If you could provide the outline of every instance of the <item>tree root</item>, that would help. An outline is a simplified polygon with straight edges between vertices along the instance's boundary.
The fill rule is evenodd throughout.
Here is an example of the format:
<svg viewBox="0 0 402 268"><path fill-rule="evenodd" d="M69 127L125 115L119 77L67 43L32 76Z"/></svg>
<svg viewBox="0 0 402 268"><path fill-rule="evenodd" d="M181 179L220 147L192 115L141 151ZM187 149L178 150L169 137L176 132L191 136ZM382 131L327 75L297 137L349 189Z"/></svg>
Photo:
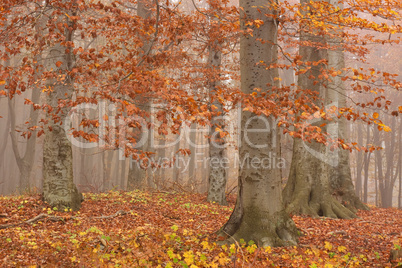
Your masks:
<svg viewBox="0 0 402 268"><path fill-rule="evenodd" d="M286 211L290 214L301 215L305 215L313 217L320 217L320 216L332 218L346 219L357 218L356 214L351 210L343 205L331 196L327 196L322 198L322 200L315 200L313 201L309 200L305 200L295 199L287 206Z"/></svg>
<svg viewBox="0 0 402 268"><path fill-rule="evenodd" d="M0 225L0 229L5 229L14 227L19 226L25 224L31 224L36 222L42 219L47 219L51 221L57 222L58 221L66 221L70 219L83 219L83 217L78 217L74 216L64 217L57 216L45 214L40 214L30 219L23 222L16 223L4 224ZM91 217L88 219L107 219L114 218L120 215L124 215L129 213L131 212L120 210L115 213L111 215L103 216Z"/></svg>
<svg viewBox="0 0 402 268"><path fill-rule="evenodd" d="M285 211L280 211L270 217L270 223L263 226L251 224L255 219L251 219L247 220L241 224L244 219L243 217L234 217L228 231L235 232L231 234L227 233L223 227L217 234L227 239L217 242L220 244L230 244L237 243L242 239L246 241L252 240L259 246L265 247L270 246L274 247L279 246L293 246L297 244L298 237L300 233L295 224Z"/></svg>

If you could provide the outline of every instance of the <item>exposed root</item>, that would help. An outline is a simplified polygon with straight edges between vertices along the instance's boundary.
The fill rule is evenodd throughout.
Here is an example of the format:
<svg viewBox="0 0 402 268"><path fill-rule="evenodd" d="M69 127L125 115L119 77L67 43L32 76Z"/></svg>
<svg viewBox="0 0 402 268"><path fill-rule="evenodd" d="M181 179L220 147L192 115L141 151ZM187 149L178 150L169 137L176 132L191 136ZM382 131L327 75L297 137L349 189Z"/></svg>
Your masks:
<svg viewBox="0 0 402 268"><path fill-rule="evenodd" d="M301 215L305 215L313 217L320 217L320 216L332 218L346 219L357 218L356 214L348 208L342 205L341 203L331 196L327 196L319 200L314 200L314 201L298 198L295 199L287 206L286 211L290 214Z"/></svg>
<svg viewBox="0 0 402 268"><path fill-rule="evenodd" d="M253 241L259 246L267 247L268 246L274 247L281 246L292 246L297 245L297 238L300 232L299 232L291 218L287 215L285 211L282 211L273 216L271 222L264 226L255 225L246 223L245 222L236 224L235 223L231 226L238 226L238 228L233 235L230 235L222 229L219 232L219 234L227 238L219 243L223 244L232 244L237 243L242 239L245 241Z"/></svg>

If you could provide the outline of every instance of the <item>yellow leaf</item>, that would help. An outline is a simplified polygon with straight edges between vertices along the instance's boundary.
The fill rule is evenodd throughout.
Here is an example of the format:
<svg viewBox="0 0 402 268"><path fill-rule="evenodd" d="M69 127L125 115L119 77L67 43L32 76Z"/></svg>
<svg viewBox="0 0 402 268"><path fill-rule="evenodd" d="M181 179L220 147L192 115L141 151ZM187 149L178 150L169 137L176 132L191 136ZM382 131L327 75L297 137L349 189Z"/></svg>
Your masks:
<svg viewBox="0 0 402 268"><path fill-rule="evenodd" d="M0 83L0 85L4 85L6 82L7 81L1 80Z"/></svg>
<svg viewBox="0 0 402 268"><path fill-rule="evenodd" d="M389 132L393 130L389 127L387 126L384 126L383 129L384 131Z"/></svg>
<svg viewBox="0 0 402 268"><path fill-rule="evenodd" d="M345 252L346 251L346 247L344 246L339 246L338 249L339 252Z"/></svg>
<svg viewBox="0 0 402 268"><path fill-rule="evenodd" d="M330 250L332 250L333 247L332 244L326 241L325 242L325 249Z"/></svg>

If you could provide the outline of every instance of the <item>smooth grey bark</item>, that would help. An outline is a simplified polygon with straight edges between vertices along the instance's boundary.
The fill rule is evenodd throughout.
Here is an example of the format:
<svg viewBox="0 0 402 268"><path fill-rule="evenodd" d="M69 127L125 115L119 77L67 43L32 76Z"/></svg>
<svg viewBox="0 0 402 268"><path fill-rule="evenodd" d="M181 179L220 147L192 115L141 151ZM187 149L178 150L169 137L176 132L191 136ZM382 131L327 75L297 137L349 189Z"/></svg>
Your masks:
<svg viewBox="0 0 402 268"><path fill-rule="evenodd" d="M238 241L243 238L246 242L252 240L259 246L279 246L296 244L297 238L297 230L293 221L285 211L282 202L280 168L274 166L267 168L263 165L252 165L253 159L271 159L279 155L279 133L273 117L258 116L248 111L243 111L241 115L241 143L239 149L240 159L245 162L239 171L239 188L236 207L227 223L221 229L219 233L231 237L227 239L227 243L233 243L233 239ZM240 14L241 30L245 32L241 35L240 44L241 88L245 94L251 94L255 88L260 88L264 92L270 92L275 84L274 77L278 77L278 70L274 68L267 69L264 65L256 64L262 60L268 64L277 62L277 24L269 15L275 14L274 6L276 2L260 0L240 0L241 13ZM260 27L248 26L247 21L258 19L264 22ZM267 128L267 121L271 127L270 131L264 132L255 131ZM253 35L246 33L250 27L253 31Z"/></svg>
<svg viewBox="0 0 402 268"><path fill-rule="evenodd" d="M14 98L8 102L10 124L11 128L10 135L14 154L20 174L19 181L19 192L30 191L30 185L29 180L33 166L35 158L36 145L37 137L37 131L32 131L31 137L27 138L24 153L22 156L19 150L17 133L15 132L16 126L15 102L15 98ZM31 107L30 112L30 123L34 126L38 123L39 111L34 111L33 107ZM32 90L32 94L31 101L36 104L40 103L39 102L41 91L37 88L35 86Z"/></svg>
<svg viewBox="0 0 402 268"><path fill-rule="evenodd" d="M67 134L62 121L69 111L67 106L59 106L59 101L67 101L71 99L74 91L72 79L67 74L73 63L74 57L72 53L66 53L66 47L57 42L53 47L50 48L46 65L48 70L53 69L55 77L47 79L47 87L52 89L47 92L46 102L53 108L53 111L48 111L47 115L48 125L45 134L43 153L43 199L52 207L56 207L59 209L70 208L77 211L81 206L83 198L82 194L78 190L74 183L73 178L72 145L68 139ZM66 41L72 41L73 32L66 27L63 33ZM73 23L66 17L60 17L57 21L65 23L69 26ZM60 120L54 119L52 114L59 110L57 114ZM64 79L60 79L59 75L65 75ZM65 12L70 13L70 11Z"/></svg>
<svg viewBox="0 0 402 268"><path fill-rule="evenodd" d="M284 202L289 213L302 214L313 216L323 216L335 218L353 218L357 216L354 214L355 208L363 209L367 207L357 198L352 182L349 158L349 152L345 150L339 150L334 160L334 154L322 144L313 141L309 144L299 139L294 139L292 162L288 182L284 190ZM313 46L302 46L298 49L303 61L317 62L324 59L328 59L328 67L322 64L312 67L310 72L299 75L298 84L301 89L307 89L317 92L327 106L346 107L346 92L341 78L337 76L328 81L319 81L318 77L325 68L339 70L344 69L344 62L343 47L332 49L318 49ZM347 126L345 117L335 121L336 125L327 126L323 130L346 141L347 133ZM326 40L322 37L301 31L301 41L321 43L328 42L332 44L336 43L341 44L342 40L329 38ZM302 5L308 5L310 1L302 0ZM309 151L317 152L319 157L313 156ZM317 101L315 105L322 106ZM306 150L307 145L310 149Z"/></svg>
<svg viewBox="0 0 402 268"><path fill-rule="evenodd" d="M189 132L190 130L189 137L189 148L191 152L189 163L188 171L189 175L189 182L193 182L196 181L197 176L196 172L196 168L197 148L197 124L193 123L190 127Z"/></svg>
<svg viewBox="0 0 402 268"><path fill-rule="evenodd" d="M369 209L366 205L362 203L356 193L352 179L350 163L350 154L349 150L339 149L336 157L338 162L338 165L327 165L332 193L337 199L350 210L355 213L357 209ZM340 76L336 76L331 78L332 81L328 83L328 86L325 99L327 105L334 105L341 109L347 106L346 98L347 94L345 85ZM328 69L343 70L345 66L343 47L339 45L336 48L328 50ZM335 133L330 133L331 135L336 133L336 134L337 138L346 142L348 141L348 123L346 118L342 116L340 119L333 119L337 125L334 131ZM341 44L343 40L339 39L333 38L329 42L333 44ZM335 6L339 6L342 10L343 6L336 1L330 0L330 3Z"/></svg>
<svg viewBox="0 0 402 268"><path fill-rule="evenodd" d="M364 203L368 203L368 186L369 180L368 182L369 176L369 167L371 155L371 152L364 154L364 177L363 196L363 201ZM367 133L366 144L370 144L371 143L370 140L371 139L370 134L370 125L367 125Z"/></svg>
<svg viewBox="0 0 402 268"><path fill-rule="evenodd" d="M25 146L24 155L21 155L19 150L17 134L15 130L16 126L15 101L15 97L8 102L10 124L11 128L10 137L11 137L12 147L17 164L20 172L19 181L19 189L20 193L24 191L30 191L30 183L29 181L35 159L36 146L37 140L37 131L33 130L30 137L28 138ZM42 54L34 55L34 62L36 62L34 69L36 72L34 75L34 79L37 80L42 75L43 69L39 64L42 60ZM32 86L32 91L31 100L34 104L38 104L40 100L41 90L36 85ZM31 105L29 114L30 116L30 122L32 126L37 125L39 117L39 111L35 111ZM38 24L34 27L39 36L42 32L42 29L44 25L44 20L40 19Z"/></svg>
<svg viewBox="0 0 402 268"><path fill-rule="evenodd" d="M223 105L216 96L219 94L219 79L222 56L222 54L218 40L209 47L208 66L210 73L208 84L210 95L214 100L212 103L211 110L214 105L213 112L218 113L211 118L211 124L209 136L209 164L210 162L208 181L208 188L207 201L211 202L215 202L221 205L227 205L225 193L226 193L227 175L227 168L225 165L225 138L221 136L216 130L216 127L224 131L225 129L225 121L223 112Z"/></svg>
<svg viewBox="0 0 402 268"><path fill-rule="evenodd" d="M16 125L17 117L22 115L16 113L16 105L15 107L16 97L7 100L8 115L5 132L9 131L11 145L18 168L19 174L19 179L17 188L20 193L30 190L30 185L29 178L34 164L36 144L36 131L32 131L31 137L26 136L27 142L26 142L23 155L20 152L19 140L17 134L17 127ZM36 104L39 102L40 94L40 90L35 86L33 86L31 98L31 101ZM30 119L31 126L37 124L39 112L34 110L31 105L30 112L31 121ZM36 80L40 75L41 70L37 63L34 67L38 72L40 74L35 74ZM5 140L4 144L0 150L4 153L8 139L5 135ZM10 59L5 60L4 67L10 67ZM35 62L39 62L41 57L37 55L33 58ZM20 59L14 57L14 63ZM38 31L38 25L34 28Z"/></svg>
<svg viewBox="0 0 402 268"><path fill-rule="evenodd" d="M402 209L402 120L400 117L399 122L400 120L399 129L399 133L398 137L399 145L399 151L398 155L399 163L398 162L399 170L399 182L398 201L398 208Z"/></svg>
<svg viewBox="0 0 402 268"><path fill-rule="evenodd" d="M8 115L6 120L5 128L3 129L3 133L0 137L2 137L2 142L0 145L0 167L2 166L5 152L5 148L6 148L8 142L7 135L10 129L10 116Z"/></svg>
<svg viewBox="0 0 402 268"><path fill-rule="evenodd" d="M384 142L385 148L382 150L375 150L375 160L378 178L378 188L380 195L380 206L384 208L392 207L393 194L393 190L396 180L398 176L398 167L395 163L394 160L396 153L397 148L395 143L396 137L395 133L396 123L396 118L392 116L391 121L391 127L392 131L388 133L383 133L380 138L380 133L377 131L374 132L374 142L378 147L384 140L381 139L389 138L387 143ZM385 156L385 160L383 157L382 151Z"/></svg>
<svg viewBox="0 0 402 268"><path fill-rule="evenodd" d="M297 214L303 214L311 216L323 216L337 218L349 218L354 217L354 214L339 203L331 194L331 190L327 166L322 158L326 153L326 146L316 141L306 142L299 138L294 138L292 159L288 181L283 193L285 206L288 213ZM316 93L321 99L325 99L327 83L325 80L319 78L322 72L326 68L325 64L312 65L310 71L303 74L299 74L298 81L298 86L303 90L310 90ZM325 49L320 49L314 46L304 45L299 46L299 52L303 62L316 62L328 58L328 51ZM301 31L301 42L322 43L326 41L323 38L307 32ZM302 0L301 5L308 5L310 1ZM320 101L316 100L314 104L318 106L323 106ZM317 152L321 158L317 157L310 152L312 151Z"/></svg>
<svg viewBox="0 0 402 268"><path fill-rule="evenodd" d="M157 174L157 179L158 183L163 185L164 188L166 188L166 182L164 179L165 176L167 176L166 173L167 169L167 165L165 161L166 159L166 138L168 138L164 135L159 135L159 140L158 145L159 147L157 151L158 158L160 161L158 162L162 165L154 172Z"/></svg>
<svg viewBox="0 0 402 268"><path fill-rule="evenodd" d="M0 144L0 170L6 170L3 168L5 164L5 154L8 141L8 139L7 137L10 130L10 115L7 115L5 126L1 134L0 133L0 138L2 141ZM0 185L1 187L5 182L5 176L2 176L0 175L2 177L0 181ZM4 86L0 86L0 87L3 91L4 87ZM0 191L1 192L2 192L1 189L2 190L0 186ZM7 98L5 101L9 101ZM1 101L0 99L0 103L1 105Z"/></svg>
<svg viewBox="0 0 402 268"><path fill-rule="evenodd" d="M152 183L147 179L147 171L145 167L148 163L139 159L133 159L129 169L127 183L127 189L129 190L140 189L142 190ZM152 15L152 9L151 11L152 4L150 0L139 0L137 4L137 15L143 19L150 19ZM144 39L143 44L139 57L146 57L151 47L151 41ZM143 106L145 111L150 111L150 101L145 99L144 97L140 96L138 100L140 106ZM150 136L148 136L145 144L137 149L144 152L149 151L149 140ZM145 166L141 165L144 164Z"/></svg>
<svg viewBox="0 0 402 268"><path fill-rule="evenodd" d="M181 170L180 171L179 166L177 160L176 158L176 160L173 164L173 171L172 173L173 185L180 184L180 180L179 182ZM181 132L183 131L181 127L180 129L180 133L179 134L175 136L176 143L174 147L173 155L177 155L176 154L180 148L181 138ZM178 141L176 140L179 139Z"/></svg>
<svg viewBox="0 0 402 268"><path fill-rule="evenodd" d="M356 193L359 198L362 198L363 194L362 193L362 187L363 183L362 174L364 162L364 159L363 152L359 151L361 152L357 152L356 175ZM363 143L363 132L361 124L357 125L357 143L361 146Z"/></svg>
<svg viewBox="0 0 402 268"><path fill-rule="evenodd" d="M338 157L339 162L338 166L328 165L329 177L334 196L339 200L349 209L354 213L358 209L369 209L366 205L362 203L356 194L352 179L350 164L350 151L341 149L338 152ZM346 87L341 77L339 75L331 78L332 81L329 82L326 97L326 105L335 103L338 108L342 108L347 107L346 97L347 97ZM343 42L341 37L329 37L328 40L331 45L337 46L333 49L328 50L328 69L343 70L345 67L344 53L342 44ZM343 116L337 120L337 129L336 129L338 138L346 142L348 139L348 134L347 119ZM343 9L343 4L337 0L329 0L330 4L340 9Z"/></svg>

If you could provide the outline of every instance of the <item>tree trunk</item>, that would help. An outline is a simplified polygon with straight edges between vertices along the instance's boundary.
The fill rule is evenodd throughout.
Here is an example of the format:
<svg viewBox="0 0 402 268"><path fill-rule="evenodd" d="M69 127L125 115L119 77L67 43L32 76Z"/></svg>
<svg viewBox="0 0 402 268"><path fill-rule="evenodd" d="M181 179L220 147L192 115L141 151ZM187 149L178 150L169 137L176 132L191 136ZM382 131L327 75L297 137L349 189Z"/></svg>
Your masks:
<svg viewBox="0 0 402 268"><path fill-rule="evenodd" d="M356 193L359 198L362 198L362 176L364 152L357 152L356 174ZM363 142L363 134L362 127L359 123L356 127L357 127L357 141L360 146L362 146Z"/></svg>
<svg viewBox="0 0 402 268"><path fill-rule="evenodd" d="M383 198L382 195L384 194L385 190L384 180L383 175L383 160L382 155L380 150L376 150L374 154L375 156L376 176L376 180L378 184L376 182L376 192L377 200L381 201L376 204L382 207L384 206L383 202ZM380 140L380 135L379 131L374 130L374 134L373 135L374 139L374 143L378 146L380 146L381 145Z"/></svg>
<svg viewBox="0 0 402 268"><path fill-rule="evenodd" d="M133 159L130 165L128 174L127 183L127 190L139 189L144 190L150 182L147 179L147 175L146 166L150 164L142 159ZM137 4L137 15L143 19L146 20L150 19L152 14L152 9L151 11L152 4L150 0L139 0ZM139 57L146 57L151 47L151 42L144 37L143 44ZM145 111L146 110L150 111L149 107L150 107L151 102L142 96L138 97L139 106L143 106ZM149 151L149 135L144 145L137 149L144 152ZM142 135L144 132L142 129ZM140 165L144 163L144 166Z"/></svg>
<svg viewBox="0 0 402 268"><path fill-rule="evenodd" d="M74 183L73 178L72 148L65 129L61 122L68 112L68 105L63 107L59 107L59 101L70 100L74 91L73 86L73 82L67 74L71 67L73 62L73 57L72 53L66 53L66 47L58 43L50 49L47 61L47 67L49 70L53 69L55 74L55 78L49 78L46 85L52 89L47 92L47 104L53 108L53 111L49 111L47 115L48 125L51 131L47 130L44 141L43 156L43 174L44 178L43 185L43 196L45 201L52 207L56 207L59 209L70 208L74 210L79 210L83 199L82 195L77 189ZM72 42L71 20L65 18L69 28L65 27L64 33L66 41ZM61 121L54 120L53 115L59 108L61 113L57 114ZM65 75L65 78L61 81L58 75ZM57 21L62 22L61 16ZM71 13L69 10L65 12Z"/></svg>
<svg viewBox="0 0 402 268"><path fill-rule="evenodd" d="M347 208L354 212L358 209L369 209L366 205L362 203L356 194L352 180L350 164L350 153L348 150L340 149L336 157L338 161L338 165L328 165L329 173L329 178L333 193L337 199L341 201ZM341 109L347 107L346 99L347 95L346 88L341 76L336 76L331 78L331 80L328 84L326 99L327 105L334 105ZM333 48L328 50L328 68L336 71L345 69L344 53L343 51L342 38L336 36L327 38L329 45L333 46ZM343 116L334 122L337 123L337 128L333 131L338 133L336 136L341 140L346 142L348 138L348 120ZM330 0L329 3L336 7L343 9L343 4L335 0Z"/></svg>
<svg viewBox="0 0 402 268"><path fill-rule="evenodd" d="M227 223L222 228L220 233L228 235L231 239L248 241L253 240L258 246L279 246L296 244L297 236L297 230L290 216L285 212L282 202L280 169L275 165L268 168L263 165L264 161L271 160L279 155L279 132L272 117L258 116L248 111L243 111L241 118L241 142L239 150L241 163L239 173L239 189L236 207ZM271 88L276 83L273 78L278 77L278 71L275 67L267 69L264 65L256 64L262 60L268 64L277 62L277 26L275 20L265 14L272 15L275 11L274 7L275 3L262 0L240 0L241 11L240 16L242 34L240 44L241 88L244 93L251 94L256 87L265 92L270 92ZM260 27L248 26L248 21L258 20L264 21ZM260 131L267 128L267 124L271 125L270 131ZM252 35L247 33L248 28L254 30ZM229 244L234 242L228 239Z"/></svg>
<svg viewBox="0 0 402 268"><path fill-rule="evenodd" d="M218 41L216 41L209 47L208 67L210 71L209 74L209 85L210 97L212 102L211 111L217 113L212 117L209 138L209 162L210 166L209 170L207 202L215 202L221 205L227 205L225 193L226 193L227 176L226 171L227 171L225 155L225 140L219 131L215 131L218 128L225 131L225 121L223 117L223 104L218 100L220 68L222 59L222 55Z"/></svg>
<svg viewBox="0 0 402 268"><path fill-rule="evenodd" d="M363 201L364 203L368 203L368 185L369 171L369 167L371 155L371 152L367 152L369 153L364 154L364 194ZM367 124L367 135L366 144L370 144L371 143L370 132L370 125Z"/></svg>
<svg viewBox="0 0 402 268"><path fill-rule="evenodd" d="M325 163L328 149L322 144L315 141L308 143L299 138L294 139L292 160L288 182L284 190L284 200L286 207L288 213L303 214L316 217L323 216L337 218L352 218L356 216L332 196L332 191L330 183L330 178L328 173L329 165ZM312 65L310 71L303 74L299 74L298 83L299 87L303 90L310 90L314 91L322 98L326 97L326 81L319 79L324 68L326 68L324 64ZM313 46L300 45L299 52L303 62L317 62L327 58L329 52L325 49L320 49ZM301 42L323 43L325 38L301 31ZM310 1L302 0L302 5L308 5ZM316 101L317 106L323 105ZM326 131L331 131L329 127Z"/></svg>
<svg viewBox="0 0 402 268"><path fill-rule="evenodd" d="M399 171L399 182L398 201L398 208L401 209L402 207L402 120L400 117L399 120L400 121L399 128L399 132L398 136L399 150L398 155L399 165L398 163Z"/></svg>
<svg viewBox="0 0 402 268"><path fill-rule="evenodd" d="M198 153L197 148L197 123L192 123L189 130L190 132L188 136L189 140L188 142L191 153L189 161L189 165L188 169L189 179L190 182L195 182L197 178L196 168L196 164L197 154Z"/></svg>
<svg viewBox="0 0 402 268"><path fill-rule="evenodd" d="M179 132L180 133L175 136L176 143L173 150L173 154L176 158L176 160L174 161L172 169L173 169L172 172L173 185L180 184L180 180L179 182L181 170L180 167L180 163L177 157L181 157L180 154L176 154L180 148L181 142L181 134L183 130L180 126Z"/></svg>

